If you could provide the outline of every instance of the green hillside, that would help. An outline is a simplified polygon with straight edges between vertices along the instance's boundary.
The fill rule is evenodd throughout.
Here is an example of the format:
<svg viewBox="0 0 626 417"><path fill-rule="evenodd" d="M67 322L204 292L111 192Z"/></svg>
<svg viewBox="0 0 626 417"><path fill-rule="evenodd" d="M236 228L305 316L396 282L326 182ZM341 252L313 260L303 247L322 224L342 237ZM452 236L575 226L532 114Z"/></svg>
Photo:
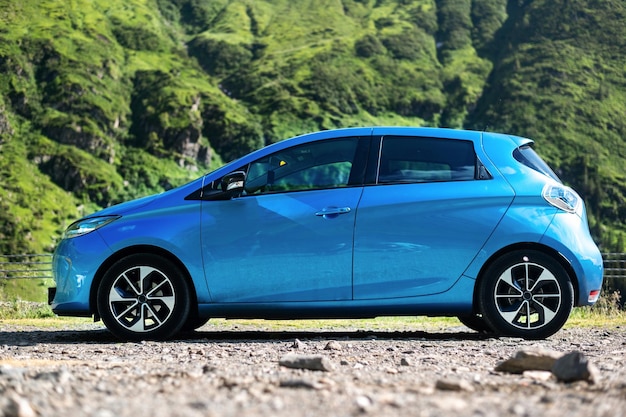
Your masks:
<svg viewBox="0 0 626 417"><path fill-rule="evenodd" d="M509 18L503 26L495 44L494 69L477 107L466 121L466 125L471 128L508 131L535 138L540 145L540 151L564 180L578 190L586 200L594 235L604 251L625 251L624 234L626 227L626 88L626 2L620 1L530 1L525 7L508 6Z"/></svg>
<svg viewBox="0 0 626 417"><path fill-rule="evenodd" d="M539 151L569 184L574 186L586 199L595 238L606 251L624 251L626 230L626 140L626 47L626 1L575 0L163 0L0 0L0 254L51 252L63 229L75 218L104 206L177 186L248 151L297 134L327 128L375 124L462 127L512 133L535 138Z"/></svg>

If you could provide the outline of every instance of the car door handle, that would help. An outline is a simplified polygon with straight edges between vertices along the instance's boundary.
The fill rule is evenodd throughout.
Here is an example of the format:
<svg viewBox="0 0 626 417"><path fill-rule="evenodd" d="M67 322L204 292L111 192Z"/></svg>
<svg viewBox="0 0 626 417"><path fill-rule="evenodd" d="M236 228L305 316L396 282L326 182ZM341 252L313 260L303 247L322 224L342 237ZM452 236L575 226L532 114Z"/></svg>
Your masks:
<svg viewBox="0 0 626 417"><path fill-rule="evenodd" d="M346 214L351 212L351 208L349 207L343 207L339 208L333 207L331 208L326 208L322 210L315 213L316 216L326 217L327 216L334 216L342 214Z"/></svg>

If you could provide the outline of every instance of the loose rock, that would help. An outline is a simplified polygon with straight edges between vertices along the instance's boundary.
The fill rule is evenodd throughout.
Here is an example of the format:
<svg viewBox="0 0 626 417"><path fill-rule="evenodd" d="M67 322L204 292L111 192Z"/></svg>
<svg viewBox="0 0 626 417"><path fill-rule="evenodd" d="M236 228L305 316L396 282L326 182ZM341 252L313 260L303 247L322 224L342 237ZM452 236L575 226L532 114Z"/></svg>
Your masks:
<svg viewBox="0 0 626 417"><path fill-rule="evenodd" d="M342 350L342 346L339 342L332 340L328 342L325 347L324 350Z"/></svg>
<svg viewBox="0 0 626 417"><path fill-rule="evenodd" d="M436 382L435 387L440 390L447 391L466 391L473 392L474 388L470 382L463 380L441 379Z"/></svg>
<svg viewBox="0 0 626 417"><path fill-rule="evenodd" d="M2 407L2 415L5 417L36 417L36 414L30 404L26 399L21 397L17 395L12 395L6 398Z"/></svg>
<svg viewBox="0 0 626 417"><path fill-rule="evenodd" d="M279 385L280 387L293 388L316 389L320 389L323 387L321 384L309 381L302 379L291 379L285 380L280 381Z"/></svg>
<svg viewBox="0 0 626 417"><path fill-rule="evenodd" d="M331 371L334 367L327 357L320 355L303 355L289 354L282 357L279 362L280 365L288 368L313 370L318 371Z"/></svg>
<svg viewBox="0 0 626 417"><path fill-rule="evenodd" d="M541 382L549 381L553 376L552 372L546 371L524 371L523 374L524 377L537 381L543 381Z"/></svg>

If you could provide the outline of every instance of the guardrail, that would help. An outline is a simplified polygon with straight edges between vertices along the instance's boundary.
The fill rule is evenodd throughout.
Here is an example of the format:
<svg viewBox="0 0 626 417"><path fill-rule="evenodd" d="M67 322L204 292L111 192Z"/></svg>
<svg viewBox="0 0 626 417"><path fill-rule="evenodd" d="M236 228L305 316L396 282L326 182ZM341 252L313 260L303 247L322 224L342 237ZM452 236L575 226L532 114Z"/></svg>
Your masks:
<svg viewBox="0 0 626 417"><path fill-rule="evenodd" d="M39 279L52 278L52 255L48 254L26 254L24 255L0 255L0 279ZM626 279L626 253L603 253L604 267L605 267L604 274L605 279Z"/></svg>

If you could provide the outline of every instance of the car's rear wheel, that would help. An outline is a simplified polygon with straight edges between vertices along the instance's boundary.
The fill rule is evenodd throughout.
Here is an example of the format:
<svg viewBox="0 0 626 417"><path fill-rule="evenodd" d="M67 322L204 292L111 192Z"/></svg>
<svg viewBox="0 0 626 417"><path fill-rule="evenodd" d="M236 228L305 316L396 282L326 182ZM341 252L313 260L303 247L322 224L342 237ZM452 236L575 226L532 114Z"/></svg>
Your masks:
<svg viewBox="0 0 626 417"><path fill-rule="evenodd" d="M182 326L181 331L184 332L190 332L196 330L201 327L205 325L210 319L211 318L201 318L197 316L189 316L184 325Z"/></svg>
<svg viewBox="0 0 626 417"><path fill-rule="evenodd" d="M97 296L98 311L106 327L116 336L125 340L161 340L170 338L178 332L187 320L190 308L189 288L183 274L178 267L161 257L149 254L138 254L126 257L114 264L105 274L99 286Z"/></svg>
<svg viewBox="0 0 626 417"><path fill-rule="evenodd" d="M534 250L521 250L505 254L494 262L485 272L479 284L479 301L482 315L488 325L499 334L530 339L542 339L550 336L560 330L567 320L573 307L573 288L570 278L563 266L552 257L542 252Z"/></svg>

